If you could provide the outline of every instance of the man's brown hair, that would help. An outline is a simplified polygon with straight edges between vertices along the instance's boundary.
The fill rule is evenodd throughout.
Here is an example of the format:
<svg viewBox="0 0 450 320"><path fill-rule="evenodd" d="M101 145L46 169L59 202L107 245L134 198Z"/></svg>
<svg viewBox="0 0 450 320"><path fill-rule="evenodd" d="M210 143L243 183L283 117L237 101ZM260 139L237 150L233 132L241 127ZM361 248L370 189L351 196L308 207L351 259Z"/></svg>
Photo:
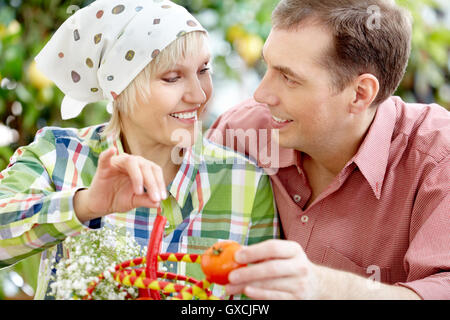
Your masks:
<svg viewBox="0 0 450 320"><path fill-rule="evenodd" d="M394 1L384 0L281 0L273 12L272 21L274 28L285 30L294 30L301 27L302 23L317 22L330 30L333 34L334 44L320 60L322 65L331 71L334 87L341 92L356 77L365 73L370 73L377 77L380 85L380 90L372 105L378 105L388 98L394 93L403 77L407 66L411 48L411 19L408 11L396 5Z"/></svg>

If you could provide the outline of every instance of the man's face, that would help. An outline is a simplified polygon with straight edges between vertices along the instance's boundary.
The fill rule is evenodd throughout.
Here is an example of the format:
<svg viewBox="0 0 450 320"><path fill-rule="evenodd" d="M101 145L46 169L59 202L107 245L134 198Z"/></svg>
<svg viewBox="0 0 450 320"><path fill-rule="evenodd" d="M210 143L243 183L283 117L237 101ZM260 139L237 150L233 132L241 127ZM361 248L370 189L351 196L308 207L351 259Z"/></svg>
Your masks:
<svg viewBox="0 0 450 320"><path fill-rule="evenodd" d="M254 94L255 100L268 105L272 114L272 127L279 130L279 142L282 147L291 148L308 153L313 152L319 148L323 149L329 147L333 140L346 134L346 125L349 120L348 104L351 99L351 90L345 89L338 94L332 85L332 77L329 71L319 62L326 56L327 49L332 43L332 35L324 28L317 25L309 24L290 31L276 29L272 30L265 44L263 55L267 65L267 71L260 85Z"/></svg>

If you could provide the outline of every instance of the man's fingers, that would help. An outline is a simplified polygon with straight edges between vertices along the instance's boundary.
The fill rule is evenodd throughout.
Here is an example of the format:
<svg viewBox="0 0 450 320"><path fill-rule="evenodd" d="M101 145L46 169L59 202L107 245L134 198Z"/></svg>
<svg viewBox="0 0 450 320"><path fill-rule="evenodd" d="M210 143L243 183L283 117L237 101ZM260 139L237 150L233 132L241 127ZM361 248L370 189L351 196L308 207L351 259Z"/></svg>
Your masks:
<svg viewBox="0 0 450 320"><path fill-rule="evenodd" d="M225 290L227 295L233 295L242 294L244 291L246 285L249 285L246 283L242 284L228 284L225 286Z"/></svg>
<svg viewBox="0 0 450 320"><path fill-rule="evenodd" d="M258 281L248 282L241 284L236 285L232 284L229 284L226 286L227 294L235 294L244 292L245 288L248 287L258 288L271 291L286 292L292 295L300 295L305 288L303 282L304 278L300 274L295 276L276 278L266 279Z"/></svg>
<svg viewBox="0 0 450 320"><path fill-rule="evenodd" d="M300 260L287 259L283 260L270 260L234 270L229 274L229 280L231 284L239 284L251 282L256 281L270 280L286 277L297 276L305 271L305 266L301 266Z"/></svg>
<svg viewBox="0 0 450 320"><path fill-rule="evenodd" d="M263 300L267 299L270 300L274 300L293 299L293 295L290 291L286 290L281 285L277 285L274 281L267 281L263 282L256 282L248 283L240 285L230 285L230 284L226 286L226 294L229 295L245 294L252 299Z"/></svg>
<svg viewBox="0 0 450 320"><path fill-rule="evenodd" d="M243 248L235 253L235 258L236 262L243 264L255 263L261 261L272 259L287 259L292 258L298 254L303 251L299 244L293 241L281 240L274 240L276 239L266 241Z"/></svg>

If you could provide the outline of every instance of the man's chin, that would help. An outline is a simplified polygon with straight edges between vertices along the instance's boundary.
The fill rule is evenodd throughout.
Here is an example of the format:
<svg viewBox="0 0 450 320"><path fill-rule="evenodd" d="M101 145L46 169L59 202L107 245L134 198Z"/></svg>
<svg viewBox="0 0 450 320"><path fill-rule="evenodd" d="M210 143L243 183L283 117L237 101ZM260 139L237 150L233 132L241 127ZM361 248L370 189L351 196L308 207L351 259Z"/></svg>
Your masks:
<svg viewBox="0 0 450 320"><path fill-rule="evenodd" d="M295 144L293 140L292 142L293 139L285 134L281 133L278 130L278 133L274 135L272 135L272 139L281 147L288 149L295 149Z"/></svg>

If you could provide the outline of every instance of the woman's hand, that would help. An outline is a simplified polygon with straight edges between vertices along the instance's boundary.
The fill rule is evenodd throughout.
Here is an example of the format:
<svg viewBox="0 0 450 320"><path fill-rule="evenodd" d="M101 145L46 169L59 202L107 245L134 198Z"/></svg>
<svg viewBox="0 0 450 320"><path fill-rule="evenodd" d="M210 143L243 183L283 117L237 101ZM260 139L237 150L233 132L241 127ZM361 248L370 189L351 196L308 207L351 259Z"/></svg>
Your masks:
<svg viewBox="0 0 450 320"><path fill-rule="evenodd" d="M74 208L79 220L83 222L107 215L116 212L126 212L138 207L144 207L155 208L159 207L161 200L167 198L166 188L164 181L162 169L154 163L142 157L125 154L115 156L115 149L111 148L100 154L97 171L89 188L76 192L74 199Z"/></svg>

